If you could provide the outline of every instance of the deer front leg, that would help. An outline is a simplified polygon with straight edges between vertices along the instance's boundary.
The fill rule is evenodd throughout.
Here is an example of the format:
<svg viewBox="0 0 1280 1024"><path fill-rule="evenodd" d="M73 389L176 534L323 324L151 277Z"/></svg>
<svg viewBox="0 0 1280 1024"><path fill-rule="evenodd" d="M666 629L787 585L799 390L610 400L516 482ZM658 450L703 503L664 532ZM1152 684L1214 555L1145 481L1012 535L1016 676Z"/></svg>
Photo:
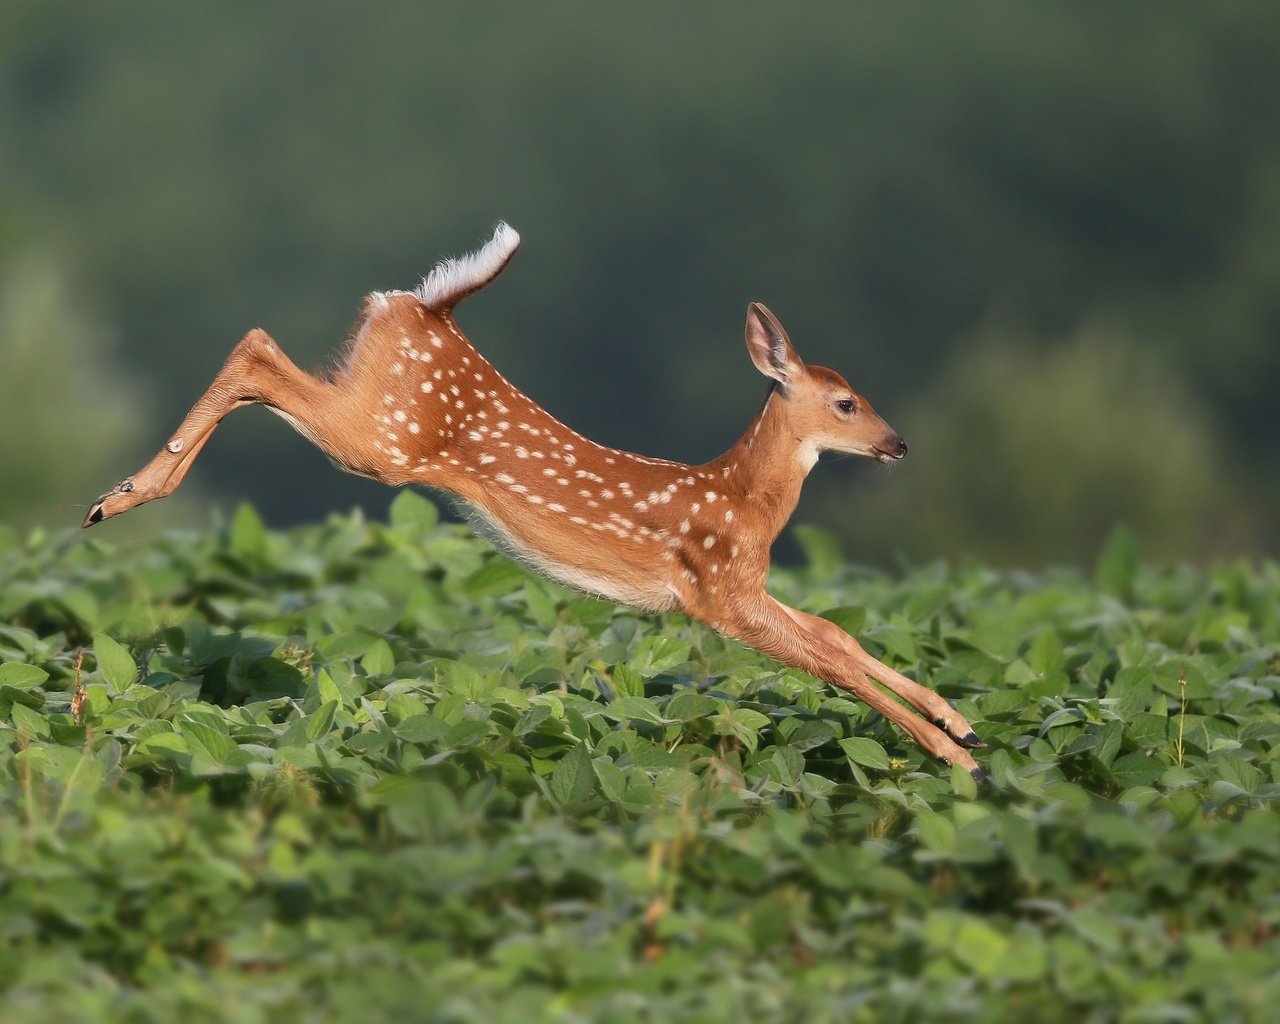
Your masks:
<svg viewBox="0 0 1280 1024"><path fill-rule="evenodd" d="M233 350L220 372L165 445L148 464L94 501L81 526L88 527L149 501L169 495L178 487L225 414L244 405L261 404L272 406L300 424L310 421L327 385L296 368L264 330L256 329L246 334Z"/></svg>
<svg viewBox="0 0 1280 1024"><path fill-rule="evenodd" d="M887 666L869 654L853 636L829 621L784 605L778 605L799 627L822 636L869 676L907 701L931 722L962 746L973 748L986 747L966 720L944 697Z"/></svg>
<svg viewBox="0 0 1280 1024"><path fill-rule="evenodd" d="M900 728L927 753L944 764L959 764L979 781L985 780L985 774L969 753L945 731L902 705L873 683L845 644L838 642L831 632L833 628L856 646L854 641L831 623L805 614L780 603L767 594L762 594L757 600L741 603L737 609L711 624L718 630L753 647L783 663L802 670L847 691L876 710ZM968 735L973 735L964 720L956 716Z"/></svg>

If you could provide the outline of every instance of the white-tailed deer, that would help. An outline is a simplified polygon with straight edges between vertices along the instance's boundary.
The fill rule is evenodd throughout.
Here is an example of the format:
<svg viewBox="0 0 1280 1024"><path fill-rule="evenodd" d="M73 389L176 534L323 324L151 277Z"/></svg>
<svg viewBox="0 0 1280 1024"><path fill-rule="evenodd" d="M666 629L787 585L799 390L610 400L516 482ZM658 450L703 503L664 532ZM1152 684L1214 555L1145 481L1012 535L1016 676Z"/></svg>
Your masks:
<svg viewBox="0 0 1280 1024"><path fill-rule="evenodd" d="M854 638L827 620L787 607L765 591L771 546L795 509L805 477L823 450L860 454L891 463L907 454L905 441L834 371L802 363L777 319L758 302L748 306L745 343L756 367L773 382L762 407L738 443L716 460L697 467L603 447L560 423L506 380L470 343L454 323L453 307L496 277L519 246L517 232L500 223L490 241L474 254L440 263L416 291L369 295L337 369L324 378L304 373L258 328L244 335L213 382L153 461L94 502L82 525L88 527L175 490L225 414L243 405L264 404L325 451L343 469L392 485L417 484L446 489L464 500L511 554L552 579L602 598L654 611L674 609L849 692L894 722L932 757L983 774L965 747L983 746L967 722L944 698L873 658ZM918 715L872 682L872 678L917 710Z"/></svg>

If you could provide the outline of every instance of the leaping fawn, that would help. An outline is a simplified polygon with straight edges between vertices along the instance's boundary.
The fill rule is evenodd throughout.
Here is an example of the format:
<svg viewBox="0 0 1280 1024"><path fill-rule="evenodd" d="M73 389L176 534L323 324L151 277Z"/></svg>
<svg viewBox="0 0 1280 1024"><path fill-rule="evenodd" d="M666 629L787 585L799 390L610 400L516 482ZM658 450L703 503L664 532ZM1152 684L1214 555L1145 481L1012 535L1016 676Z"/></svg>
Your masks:
<svg viewBox="0 0 1280 1024"><path fill-rule="evenodd" d="M875 708L943 764L959 764L980 779L983 773L965 747L983 746L965 719L942 697L878 661L836 624L779 603L765 591L771 546L796 508L802 483L823 450L865 455L886 463L905 457L907 445L837 373L801 362L779 321L759 302L748 306L745 342L754 365L773 382L762 407L740 440L721 457L697 467L600 446L566 427L508 382L471 344L454 322L455 305L496 278L519 246L518 233L500 222L491 240L475 253L440 263L414 292L374 293L367 298L338 368L324 379L299 370L261 328L248 332L163 449L138 472L95 501L83 523L85 528L176 490L224 415L244 405L264 404L325 451L342 469L393 485L415 483L449 490L469 504L507 550L541 574L590 594L653 611L676 609L791 666L827 680ZM916 709L916 714L879 687L869 676Z"/></svg>

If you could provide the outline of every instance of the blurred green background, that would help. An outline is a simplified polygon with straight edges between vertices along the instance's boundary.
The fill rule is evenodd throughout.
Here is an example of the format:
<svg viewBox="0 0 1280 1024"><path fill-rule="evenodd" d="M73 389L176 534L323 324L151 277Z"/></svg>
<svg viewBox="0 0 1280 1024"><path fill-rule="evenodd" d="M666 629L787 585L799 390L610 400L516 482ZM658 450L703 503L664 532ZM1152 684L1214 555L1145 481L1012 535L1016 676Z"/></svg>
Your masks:
<svg viewBox="0 0 1280 1024"><path fill-rule="evenodd" d="M0 520L58 528L77 523L87 502L152 455L246 329L263 325L302 366L323 364L370 290L410 286L442 256L468 250L504 217L526 240L508 274L461 309L461 325L502 371L569 424L603 442L678 459L706 461L736 439L764 392L740 341L747 300L763 300L781 317L805 359L841 370L911 442L911 458L893 469L842 459L813 473L797 519L836 530L852 558L878 563L972 554L1015 566L1090 560L1116 521L1131 525L1147 558L1276 554L1280 349L1280 8L1273 4L654 4L101 5L8 0L0 21ZM149 531L251 498L276 525L360 504L380 515L394 492L335 472L317 452L262 409L230 417L179 495L100 529Z"/></svg>

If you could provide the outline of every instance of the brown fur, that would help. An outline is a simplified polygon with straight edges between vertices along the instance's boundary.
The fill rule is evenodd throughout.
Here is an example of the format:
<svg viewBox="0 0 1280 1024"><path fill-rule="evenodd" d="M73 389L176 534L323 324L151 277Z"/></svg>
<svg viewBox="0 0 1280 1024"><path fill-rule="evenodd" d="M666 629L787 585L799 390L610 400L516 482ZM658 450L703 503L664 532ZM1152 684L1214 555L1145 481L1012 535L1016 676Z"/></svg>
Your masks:
<svg viewBox="0 0 1280 1024"><path fill-rule="evenodd" d="M753 303L748 312L747 347L755 363L775 384L737 444L715 460L696 467L599 446L561 423L503 378L459 330L449 310L429 308L413 294L372 295L333 369L321 378L300 371L264 331L249 331L168 444L144 469L97 500L85 522L87 526L174 491L223 415L244 404L264 404L284 417L345 469L393 485L413 483L452 491L476 510L477 522L517 557L554 579L606 598L652 610L677 609L782 661L824 678L873 705L937 758L979 772L965 745L979 745L967 722L935 693L875 660L850 636L829 622L777 603L765 590L772 544L796 507L803 482L821 450L850 452L888 461L905 455L906 445L837 372L802 363L780 324L765 307ZM927 717L920 718L871 682L869 675Z"/></svg>

